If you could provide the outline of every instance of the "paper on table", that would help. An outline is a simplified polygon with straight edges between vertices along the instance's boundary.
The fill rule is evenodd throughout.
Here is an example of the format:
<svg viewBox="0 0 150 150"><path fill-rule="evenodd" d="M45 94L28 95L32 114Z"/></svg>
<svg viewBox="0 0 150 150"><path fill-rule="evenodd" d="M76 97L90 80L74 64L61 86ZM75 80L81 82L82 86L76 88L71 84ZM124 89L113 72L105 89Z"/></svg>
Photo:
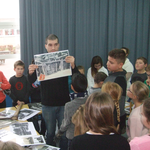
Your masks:
<svg viewBox="0 0 150 150"><path fill-rule="evenodd" d="M25 122L21 123L17 122L19 123L15 123L11 125L10 126L10 131L17 135L21 136L32 135L37 135L37 133L32 122Z"/></svg>
<svg viewBox="0 0 150 150"><path fill-rule="evenodd" d="M35 110L31 109L23 108L25 109L21 109L18 116L18 120L24 121L34 116L40 112L40 111Z"/></svg>

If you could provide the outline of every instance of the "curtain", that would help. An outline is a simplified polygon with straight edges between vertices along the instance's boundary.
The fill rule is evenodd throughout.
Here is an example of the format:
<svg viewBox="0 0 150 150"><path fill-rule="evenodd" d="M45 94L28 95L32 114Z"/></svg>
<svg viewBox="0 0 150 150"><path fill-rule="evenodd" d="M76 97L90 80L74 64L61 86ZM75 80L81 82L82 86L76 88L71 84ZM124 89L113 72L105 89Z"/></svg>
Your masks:
<svg viewBox="0 0 150 150"><path fill-rule="evenodd" d="M20 27L21 49L21 58L25 63L26 67L26 71L34 55L36 54L47 53L44 45L46 36L52 33L57 35L59 38L60 50L68 49L70 54L74 56L76 61L76 65L81 65L85 67L85 72L89 68L92 60L93 56L98 55L102 58L105 67L109 51L115 48L121 48L122 46L126 47L130 49L129 59L134 65L137 58L142 56L150 60L150 0L20 0Z"/></svg>

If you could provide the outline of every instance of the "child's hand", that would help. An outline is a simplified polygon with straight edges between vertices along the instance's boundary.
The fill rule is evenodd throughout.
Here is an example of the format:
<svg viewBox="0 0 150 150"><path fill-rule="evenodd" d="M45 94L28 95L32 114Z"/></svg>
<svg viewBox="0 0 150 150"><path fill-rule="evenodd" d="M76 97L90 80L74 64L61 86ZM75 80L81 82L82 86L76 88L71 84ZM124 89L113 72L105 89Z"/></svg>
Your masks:
<svg viewBox="0 0 150 150"><path fill-rule="evenodd" d="M24 106L25 103L23 101L19 101L18 99L17 103L19 106L22 102Z"/></svg>
<svg viewBox="0 0 150 150"><path fill-rule="evenodd" d="M149 85L150 87L150 79L147 79L146 81L147 85Z"/></svg>
<svg viewBox="0 0 150 150"><path fill-rule="evenodd" d="M34 64L30 64L32 65L29 65L28 70L29 68L29 73L31 76L37 67L38 69L38 66Z"/></svg>

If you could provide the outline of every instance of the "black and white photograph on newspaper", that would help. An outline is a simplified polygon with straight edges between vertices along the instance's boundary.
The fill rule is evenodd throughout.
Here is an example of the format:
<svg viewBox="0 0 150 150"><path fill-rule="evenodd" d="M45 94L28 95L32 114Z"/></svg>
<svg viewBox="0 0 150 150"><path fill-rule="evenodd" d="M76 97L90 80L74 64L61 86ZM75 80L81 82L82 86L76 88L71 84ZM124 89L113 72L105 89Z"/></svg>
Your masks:
<svg viewBox="0 0 150 150"><path fill-rule="evenodd" d="M63 50L61 51L53 52L49 53L39 54L38 55L34 55L35 64L39 66L38 67L36 70L37 77L38 81L42 81L51 79L58 78L66 76L68 76L72 75L72 72L70 63L66 63L65 59L67 55L68 57L69 55L69 51L67 50Z"/></svg>

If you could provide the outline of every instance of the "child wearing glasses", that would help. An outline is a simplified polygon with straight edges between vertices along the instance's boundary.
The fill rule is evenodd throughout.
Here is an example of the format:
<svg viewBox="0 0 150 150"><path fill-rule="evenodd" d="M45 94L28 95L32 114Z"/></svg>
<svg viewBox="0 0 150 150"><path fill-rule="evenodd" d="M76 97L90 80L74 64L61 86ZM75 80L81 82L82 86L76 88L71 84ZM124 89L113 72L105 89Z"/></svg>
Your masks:
<svg viewBox="0 0 150 150"><path fill-rule="evenodd" d="M148 79L143 82L149 87L149 91L150 89L150 64L146 67L145 71L146 69L147 78ZM149 92L149 96L150 98L150 94Z"/></svg>
<svg viewBox="0 0 150 150"><path fill-rule="evenodd" d="M94 56L92 59L91 66L88 70L87 75L88 84L88 88L95 86L94 85L94 78L96 74L96 73L100 72L104 72L108 77L108 71L103 65L102 58L99 56Z"/></svg>
<svg viewBox="0 0 150 150"><path fill-rule="evenodd" d="M142 124L141 119L141 108L143 103L146 98L148 98L149 94L149 90L148 86L146 86L143 82L139 81L135 81L135 82L131 84L130 89L128 89L127 93L128 97L132 99L134 103L134 108L131 113L128 120L127 124L126 133L127 131L128 141L129 141L133 139L135 137L139 137L148 133L148 129Z"/></svg>
<svg viewBox="0 0 150 150"><path fill-rule="evenodd" d="M149 133L145 135L140 137L135 137L132 141L131 139L130 146L131 150L149 150L150 148L150 133ZM144 101L141 111L141 120L143 124L143 125L149 129L150 129L150 98L148 98Z"/></svg>

